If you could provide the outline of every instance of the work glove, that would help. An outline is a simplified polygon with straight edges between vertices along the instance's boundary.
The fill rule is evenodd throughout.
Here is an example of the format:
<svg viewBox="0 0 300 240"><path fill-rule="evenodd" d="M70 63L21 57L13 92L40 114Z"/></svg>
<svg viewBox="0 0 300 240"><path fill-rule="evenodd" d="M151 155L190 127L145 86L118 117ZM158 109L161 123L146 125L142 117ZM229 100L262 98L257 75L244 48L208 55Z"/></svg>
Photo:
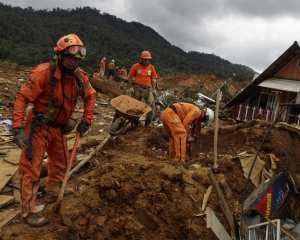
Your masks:
<svg viewBox="0 0 300 240"><path fill-rule="evenodd" d="M12 128L11 131L13 134L13 142L19 146L21 150L22 149L28 144L28 139L25 133L24 128L25 127L19 127L15 128Z"/></svg>
<svg viewBox="0 0 300 240"><path fill-rule="evenodd" d="M153 90L152 93L155 100L157 98L157 94L156 90Z"/></svg>
<svg viewBox="0 0 300 240"><path fill-rule="evenodd" d="M134 88L132 86L129 90L129 93L132 97L134 93Z"/></svg>
<svg viewBox="0 0 300 240"><path fill-rule="evenodd" d="M86 122L82 120L78 125L77 128L77 132L80 132L80 136L81 138L84 134L85 133L88 131L89 127L90 124L89 124Z"/></svg>

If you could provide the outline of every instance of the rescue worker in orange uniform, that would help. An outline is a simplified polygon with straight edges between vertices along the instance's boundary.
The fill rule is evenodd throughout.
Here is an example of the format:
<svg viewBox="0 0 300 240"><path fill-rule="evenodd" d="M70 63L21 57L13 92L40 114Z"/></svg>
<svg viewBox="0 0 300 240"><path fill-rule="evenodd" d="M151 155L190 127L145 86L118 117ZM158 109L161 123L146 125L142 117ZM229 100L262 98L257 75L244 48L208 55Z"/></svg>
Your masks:
<svg viewBox="0 0 300 240"><path fill-rule="evenodd" d="M113 60L109 63L108 68L108 76L109 80L110 80L114 79L115 75L115 71L114 73L115 69L115 61Z"/></svg>
<svg viewBox="0 0 300 240"><path fill-rule="evenodd" d="M96 70L93 75L93 77L94 77L98 78L99 76L99 74Z"/></svg>
<svg viewBox="0 0 300 240"><path fill-rule="evenodd" d="M100 76L103 77L104 76L105 68L105 63L106 57L103 57L103 58L100 63Z"/></svg>
<svg viewBox="0 0 300 240"><path fill-rule="evenodd" d="M207 124L213 121L214 117L214 113L211 109L207 108L201 110L196 104L184 102L179 102L172 104L162 112L161 119L165 130L169 136L169 156L174 158L175 162L185 162L186 147L187 143L191 143L196 139L197 145L200 145L200 141L201 125L203 121Z"/></svg>
<svg viewBox="0 0 300 240"><path fill-rule="evenodd" d="M117 65L116 67L116 73L117 75L121 75L121 70Z"/></svg>
<svg viewBox="0 0 300 240"><path fill-rule="evenodd" d="M157 97L156 92L156 84L157 74L154 66L149 63L149 61L152 57L149 51L143 51L140 56L140 62L136 63L132 66L130 71L128 75L128 85L130 89L130 94L136 99L140 101L143 97L145 100L147 105L151 106L152 110L146 115L145 126L150 125L153 117L155 104L154 103L154 99ZM138 119L135 123L135 126L139 124ZM134 77L134 84L133 82Z"/></svg>
<svg viewBox="0 0 300 240"><path fill-rule="evenodd" d="M55 63L42 63L31 70L26 81L16 95L14 106L12 127L11 131L14 135L13 140L22 150L19 162L19 178L21 198L21 205L25 222L32 226L40 227L46 224L48 220L36 212L35 199L36 201L36 193L39 187L39 178L45 153L46 151L48 155L48 173L46 183L46 189L45 202L52 203L57 200L60 189L60 185L63 178L63 171L66 167L69 159L69 154L65 134L63 131L70 122L70 118L76 106L78 96L84 101L84 110L81 122L78 124L77 129L81 136L87 131L92 120L96 97L95 96L96 92L89 83L86 73L78 67L79 61L86 57L86 49L77 35L73 34L68 34L58 40L57 45L53 48L57 55L57 59ZM33 108L29 111L24 126L23 124L26 108L29 103L33 104ZM77 125L73 121L72 129ZM55 79L55 86L51 86ZM51 108L48 107L51 101ZM53 111L47 111L52 108ZM54 90L53 94L49 93Z"/></svg>
<svg viewBox="0 0 300 240"><path fill-rule="evenodd" d="M126 77L127 77L127 71L125 67L124 66L121 70L121 76Z"/></svg>

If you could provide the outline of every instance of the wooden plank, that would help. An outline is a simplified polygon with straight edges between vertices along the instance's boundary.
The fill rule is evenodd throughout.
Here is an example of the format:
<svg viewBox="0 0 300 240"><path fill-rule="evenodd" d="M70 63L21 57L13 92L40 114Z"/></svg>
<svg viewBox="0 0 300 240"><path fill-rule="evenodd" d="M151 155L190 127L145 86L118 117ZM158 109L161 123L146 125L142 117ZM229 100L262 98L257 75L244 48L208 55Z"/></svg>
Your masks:
<svg viewBox="0 0 300 240"><path fill-rule="evenodd" d="M22 210L14 209L8 209L10 210L5 210L0 212L0 229L4 227L10 223L14 218L20 214Z"/></svg>
<svg viewBox="0 0 300 240"><path fill-rule="evenodd" d="M230 209L219 186L210 168L208 168L208 176L212 184L216 191L216 193L220 200L220 204L223 211L229 224L232 231L237 238L237 231L236 227L235 222Z"/></svg>
<svg viewBox="0 0 300 240"><path fill-rule="evenodd" d="M80 138L78 146L83 146L87 144L87 143L92 141L94 140L98 141L98 145L99 143L99 142L103 141L106 136L107 138L107 135L103 134L104 135L100 135L95 137L86 137ZM72 149L74 145L75 139L74 137L73 139L72 139L68 141L67 140L68 149Z"/></svg>
<svg viewBox="0 0 300 240"><path fill-rule="evenodd" d="M71 176L73 172L75 172L79 169L86 163L95 155L97 155L98 152L105 144L110 138L111 137L106 137L101 143L87 158L83 160L70 171L69 176L69 177Z"/></svg>
<svg viewBox="0 0 300 240"><path fill-rule="evenodd" d="M0 136L0 138L4 141L9 142L7 141L12 141L12 138L10 137L4 136Z"/></svg>
<svg viewBox="0 0 300 240"><path fill-rule="evenodd" d="M1 151L0 149L0 157L4 157L7 156L7 151Z"/></svg>
<svg viewBox="0 0 300 240"><path fill-rule="evenodd" d="M20 190L14 187L13 188L13 194L15 198L15 202L18 203L20 203L20 197L21 199ZM19 175L18 171L17 171L12 178L12 183L18 185L19 185Z"/></svg>
<svg viewBox="0 0 300 240"><path fill-rule="evenodd" d="M7 205L13 201L14 200L14 196L2 195L0 195L0 208L1 208Z"/></svg>
<svg viewBox="0 0 300 240"><path fill-rule="evenodd" d="M2 191L1 190L1 195L13 195L11 194L13 190L12 189L11 187L6 187L8 186L4 187Z"/></svg>
<svg viewBox="0 0 300 240"><path fill-rule="evenodd" d="M0 136L11 136L12 138L13 134L13 133L5 131L5 132L0 133Z"/></svg>
<svg viewBox="0 0 300 240"><path fill-rule="evenodd" d="M220 183L226 195L227 200L228 199L231 199L232 193L232 192L229 186L228 185L227 180L226 182L226 177L222 174L220 175L221 179L220 177Z"/></svg>
<svg viewBox="0 0 300 240"><path fill-rule="evenodd" d="M19 147L15 145L11 146L0 146L0 150L9 149L19 149Z"/></svg>
<svg viewBox="0 0 300 240"><path fill-rule="evenodd" d="M204 196L201 210L204 211L206 207L208 201L211 193L212 191L212 185L210 185L207 190Z"/></svg>
<svg viewBox="0 0 300 240"><path fill-rule="evenodd" d="M1 192L9 181L17 171L18 169L18 165L14 165L5 161L3 160L4 159L0 160L0 192Z"/></svg>
<svg viewBox="0 0 300 240"><path fill-rule="evenodd" d="M207 207L206 210L206 216L207 228L212 230L212 231L218 239L223 240L232 240L232 239L228 233L226 231L222 225L219 220L216 216L214 212L211 208Z"/></svg>
<svg viewBox="0 0 300 240"><path fill-rule="evenodd" d="M22 150L18 148L19 149L13 149L7 152L7 156L3 158L5 159L4 160L12 164L17 165L19 164L19 160L20 156Z"/></svg>

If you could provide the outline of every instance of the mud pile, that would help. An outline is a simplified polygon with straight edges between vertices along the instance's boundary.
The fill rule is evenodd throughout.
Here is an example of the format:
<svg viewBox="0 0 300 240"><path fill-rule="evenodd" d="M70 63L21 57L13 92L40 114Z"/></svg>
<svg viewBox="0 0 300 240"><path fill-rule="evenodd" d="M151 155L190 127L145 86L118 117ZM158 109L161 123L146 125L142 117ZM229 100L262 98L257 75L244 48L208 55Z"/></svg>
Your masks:
<svg viewBox="0 0 300 240"><path fill-rule="evenodd" d="M172 86L172 88L181 87L196 87L198 90L200 86L204 94L209 92L211 93L224 84L227 80L211 75L189 75L182 73L175 73L174 76L170 77L165 77L161 79L158 80L159 87L163 89ZM232 80L228 80L228 89L231 95L231 96L235 96L244 88L250 83L250 81L246 82L236 82Z"/></svg>
<svg viewBox="0 0 300 240"><path fill-rule="evenodd" d="M111 138L94 159L85 165L81 171L72 175L67 185L75 190L72 195L65 196L60 213L53 213L51 205L46 205L42 213L51 222L43 228L35 229L25 224L20 217L0 231L1 239L36 239L36 235L41 239L200 239L217 239L206 227L206 220L199 215L202 201L207 188L211 183L207 177L207 170L213 166L213 126L203 130L201 148L193 147L192 154L192 160L188 160L180 166L166 155L167 147L167 137L161 127L149 127L141 126L134 130L129 127L125 130L124 134ZM245 181L241 165L236 154L245 151L255 154L270 124L263 121L253 121L248 123L229 125L225 122L221 122L218 143L218 159L219 171L215 176L218 180L225 178L232 192L231 198L227 200L233 215L238 220L240 212L240 207ZM278 127L274 127L260 154L260 159L265 160L267 169L269 161L268 153L274 153L279 160L277 172L288 172L296 176L299 169L299 149L295 146L299 145L299 135ZM229 231L229 226L220 206L218 197L213 189L207 205L214 211L225 228ZM299 198L296 194L293 200L294 207L291 211L291 217L299 221ZM200 168L193 171L188 170L192 164L200 164ZM100 126L95 123L90 134L98 132ZM251 183L247 190L248 195L255 189ZM39 197L36 204L45 204L43 197ZM9 208L19 207L12 204Z"/></svg>
<svg viewBox="0 0 300 240"><path fill-rule="evenodd" d="M98 138L110 137L108 141L94 157L69 179L68 186L74 188L74 193L65 196L59 213L52 212L52 204L46 204L42 195L37 198L36 205L46 205L41 214L49 219L49 224L41 228L32 228L23 222L22 217L18 216L9 224L0 230L0 239L73 239L200 239L217 239L211 231L207 229L205 216L201 215L201 207L204 195L211 183L207 175L208 169L214 166L214 125L202 129L201 142L200 147L193 145L191 152L191 161L187 155L185 163L178 164L167 156L168 146L168 137L161 126L157 124L149 127L142 125L132 130L129 124L122 134L117 136L110 136L107 130L114 114L114 109L109 105L98 104L95 109L95 116L87 136L91 139ZM238 221L240 216L241 201L246 179L239 158L240 153L256 154L271 124L261 120L256 120L246 123L236 124L234 120L227 121L220 119L219 124L217 155L218 165L218 170L214 175L219 182L226 180L232 193L230 197L226 199L234 218ZM278 160L274 174L282 172L290 173L298 184L300 167L299 159L300 155L300 145L299 131L296 127L276 125L271 131L261 149L259 156L261 160L265 161L265 168L270 169L270 154L274 154ZM226 230L230 233L230 228L220 205L220 201L214 188L206 206L212 209ZM290 218L300 222L300 201L299 196L295 195L288 209ZM77 155L86 156L94 150L96 146L87 146L78 149ZM16 202L5 207L5 209L15 209L20 207ZM251 182L247 189L247 196L256 188ZM198 164L200 168L192 168L193 164ZM73 168L79 163L78 159L74 163Z"/></svg>

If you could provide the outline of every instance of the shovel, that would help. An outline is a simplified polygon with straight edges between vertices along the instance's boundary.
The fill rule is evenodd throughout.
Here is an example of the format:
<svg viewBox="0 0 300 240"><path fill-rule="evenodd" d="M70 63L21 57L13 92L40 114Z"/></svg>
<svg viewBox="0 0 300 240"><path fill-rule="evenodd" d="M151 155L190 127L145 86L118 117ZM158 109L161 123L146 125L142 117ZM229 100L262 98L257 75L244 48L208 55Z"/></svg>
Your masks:
<svg viewBox="0 0 300 240"><path fill-rule="evenodd" d="M57 200L55 205L53 207L53 211L57 213L60 209L62 204L62 201L69 176L70 171L75 155L76 151L80 136L80 132L77 132L73 148L70 159L69 160L67 168L61 189Z"/></svg>

